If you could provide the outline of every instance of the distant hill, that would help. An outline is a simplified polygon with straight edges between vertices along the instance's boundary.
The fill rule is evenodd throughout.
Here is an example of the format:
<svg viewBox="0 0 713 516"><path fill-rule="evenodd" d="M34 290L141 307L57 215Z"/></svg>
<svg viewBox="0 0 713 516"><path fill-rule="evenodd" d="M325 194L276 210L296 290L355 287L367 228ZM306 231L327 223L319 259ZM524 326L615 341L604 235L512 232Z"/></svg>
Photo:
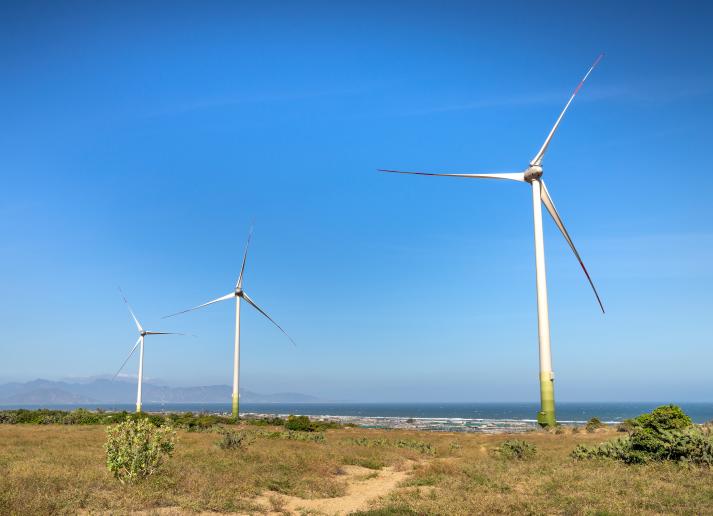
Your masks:
<svg viewBox="0 0 713 516"><path fill-rule="evenodd" d="M24 383L14 382L0 385L0 405L73 404L108 403L134 403L136 398L136 380L118 379L114 381L104 378L96 378L91 380L61 381L52 381L40 379ZM190 387L172 387L144 381L143 390L143 403L228 403L231 398L232 388L227 385L221 385ZM277 403L282 402L305 403L321 401L316 397L299 393L286 393L260 394L241 388L241 401L245 403Z"/></svg>

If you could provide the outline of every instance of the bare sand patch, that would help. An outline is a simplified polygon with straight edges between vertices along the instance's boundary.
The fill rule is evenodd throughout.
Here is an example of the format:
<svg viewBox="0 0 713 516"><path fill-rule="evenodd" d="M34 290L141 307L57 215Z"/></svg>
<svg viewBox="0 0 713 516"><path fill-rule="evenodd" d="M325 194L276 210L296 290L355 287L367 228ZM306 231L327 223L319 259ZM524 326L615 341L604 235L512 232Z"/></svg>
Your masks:
<svg viewBox="0 0 713 516"><path fill-rule="evenodd" d="M409 461L404 465L386 467L377 471L359 466L352 465L342 466L347 484L347 494L341 497L314 499L304 499L294 496L288 496L273 492L267 492L253 500L266 508L267 514L274 515L278 514L307 512L330 515L344 515L354 511L365 509L369 501L386 495L398 487L401 482L406 479L412 470L415 462Z"/></svg>

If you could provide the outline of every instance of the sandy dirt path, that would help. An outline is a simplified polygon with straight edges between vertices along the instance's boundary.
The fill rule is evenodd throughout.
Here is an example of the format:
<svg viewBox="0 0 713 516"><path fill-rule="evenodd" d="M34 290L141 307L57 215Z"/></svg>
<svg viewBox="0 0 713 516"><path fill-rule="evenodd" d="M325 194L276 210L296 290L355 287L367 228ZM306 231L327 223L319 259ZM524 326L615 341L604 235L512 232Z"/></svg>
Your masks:
<svg viewBox="0 0 713 516"><path fill-rule="evenodd" d="M347 492L344 496L332 498L308 499L268 492L257 498L255 502L265 507L268 514L273 515L288 513L297 514L304 511L308 511L312 514L317 513L328 515L345 515L358 510L365 509L369 501L385 495L397 488L398 484L406 479L413 467L413 463L409 463L400 468L386 467L377 471L358 466L342 466L347 484ZM281 511L274 511L277 507L272 500L278 501Z"/></svg>

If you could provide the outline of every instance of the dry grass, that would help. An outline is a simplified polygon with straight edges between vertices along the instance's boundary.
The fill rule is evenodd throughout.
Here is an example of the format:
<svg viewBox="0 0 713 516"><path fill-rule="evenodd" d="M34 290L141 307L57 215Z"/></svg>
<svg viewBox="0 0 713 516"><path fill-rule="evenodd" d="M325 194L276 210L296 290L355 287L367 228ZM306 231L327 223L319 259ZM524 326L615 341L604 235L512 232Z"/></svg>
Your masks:
<svg viewBox="0 0 713 516"><path fill-rule="evenodd" d="M387 466L396 471L418 465L396 490L369 503L367 514L473 514L660 514L713 514L713 471L687 468L674 465L627 466L609 462L576 462L568 457L575 444L598 442L615 436L611 431L571 434L532 433L521 436L539 447L535 458L527 461L505 461L491 451L508 436L474 435L356 429L328 430L325 443L258 438L245 450L221 450L217 445L220 434L180 432L175 455L169 460L164 472L137 486L120 485L104 467L104 426L19 426L0 425L0 514L45 514L90 511L128 512L172 507L187 511L262 513L283 511L282 496L309 499L343 496L348 490L348 482L374 481L376 477L367 473L356 479L344 475L343 465L361 465L377 472ZM368 446L354 444L354 437L395 442L402 438L422 441L435 446L435 455L422 454L417 450L386 445ZM256 502L263 493L270 493L270 503L266 505Z"/></svg>

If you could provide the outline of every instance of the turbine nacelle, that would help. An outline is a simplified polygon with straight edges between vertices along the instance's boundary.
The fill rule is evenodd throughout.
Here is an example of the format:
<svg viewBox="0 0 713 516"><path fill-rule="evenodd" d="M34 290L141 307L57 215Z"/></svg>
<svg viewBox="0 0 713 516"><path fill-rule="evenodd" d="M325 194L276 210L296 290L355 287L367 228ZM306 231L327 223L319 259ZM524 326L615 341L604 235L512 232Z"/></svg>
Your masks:
<svg viewBox="0 0 713 516"><path fill-rule="evenodd" d="M542 166L538 165L531 165L524 171L524 180L530 183L535 180L538 180L543 174L543 170Z"/></svg>
<svg viewBox="0 0 713 516"><path fill-rule="evenodd" d="M234 292L234 295L237 297L243 297L244 293L243 289L241 288L236 288Z"/></svg>

